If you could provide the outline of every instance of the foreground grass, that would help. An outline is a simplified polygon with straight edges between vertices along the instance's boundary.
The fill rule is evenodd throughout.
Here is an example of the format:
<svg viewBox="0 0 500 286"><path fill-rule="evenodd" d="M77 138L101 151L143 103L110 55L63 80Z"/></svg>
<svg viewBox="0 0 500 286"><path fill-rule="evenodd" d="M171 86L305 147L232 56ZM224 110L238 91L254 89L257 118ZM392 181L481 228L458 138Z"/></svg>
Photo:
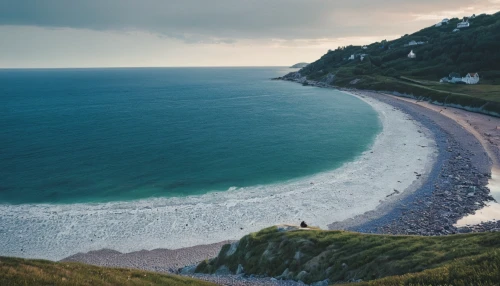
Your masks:
<svg viewBox="0 0 500 286"><path fill-rule="evenodd" d="M337 282L361 279L370 283L361 285L446 285L494 285L500 282L500 233L487 233L432 237L406 236L372 235L338 231L323 231L319 230L282 232L273 227L248 235L241 239L235 253L227 256L230 245L224 246L217 258L210 261L201 262L196 271L207 273L213 273L223 265L235 272L240 263L247 273L299 280L310 283L327 279L331 282ZM377 280L383 278L387 280Z"/></svg>
<svg viewBox="0 0 500 286"><path fill-rule="evenodd" d="M214 284L178 276L166 275L144 271L127 269L107 268L87 265L76 263L67 263L53 262L41 260L29 260L14 258L0 257L0 285L171 285L175 286L194 285L214 285Z"/></svg>
<svg viewBox="0 0 500 286"><path fill-rule="evenodd" d="M457 286L476 285L499 285L500 281L500 251L492 251L494 252L467 258L461 259L437 268L426 270L421 272L389 277L367 282L358 283L349 285L361 286L406 285L453 285Z"/></svg>

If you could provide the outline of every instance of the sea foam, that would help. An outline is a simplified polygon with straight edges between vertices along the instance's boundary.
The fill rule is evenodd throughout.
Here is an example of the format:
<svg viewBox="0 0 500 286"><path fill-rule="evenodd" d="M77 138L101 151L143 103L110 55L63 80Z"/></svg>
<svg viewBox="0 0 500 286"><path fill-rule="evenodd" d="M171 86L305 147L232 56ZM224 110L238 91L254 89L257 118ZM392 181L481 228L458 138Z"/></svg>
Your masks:
<svg viewBox="0 0 500 286"><path fill-rule="evenodd" d="M400 111L388 105L369 98L362 98L378 112L384 129L377 137L371 149L352 161L335 170L277 184L256 186L245 188L231 188L225 192L215 192L197 196L148 199L126 202L56 205L45 204L31 205L0 205L0 255L58 260L78 252L109 248L123 252L159 248L178 248L239 238L244 235L275 224L297 224L304 219L308 224L325 228L330 223L353 217L375 208L395 189L401 191L419 182L414 173L424 174L437 156L435 144L428 130Z"/></svg>

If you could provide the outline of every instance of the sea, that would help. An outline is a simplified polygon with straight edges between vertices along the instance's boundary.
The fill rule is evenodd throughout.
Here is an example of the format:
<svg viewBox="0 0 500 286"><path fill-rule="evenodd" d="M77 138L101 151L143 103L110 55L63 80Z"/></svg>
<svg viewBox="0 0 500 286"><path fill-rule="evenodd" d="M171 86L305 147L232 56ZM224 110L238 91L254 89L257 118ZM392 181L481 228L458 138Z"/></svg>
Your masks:
<svg viewBox="0 0 500 286"><path fill-rule="evenodd" d="M54 204L99 203L136 200L160 197L183 197L259 185L276 184L335 169L353 160L369 148L382 128L376 112L365 101L334 89L324 89L271 79L295 70L283 67L230 67L224 68L126 68L92 69L0 69L0 204Z"/></svg>

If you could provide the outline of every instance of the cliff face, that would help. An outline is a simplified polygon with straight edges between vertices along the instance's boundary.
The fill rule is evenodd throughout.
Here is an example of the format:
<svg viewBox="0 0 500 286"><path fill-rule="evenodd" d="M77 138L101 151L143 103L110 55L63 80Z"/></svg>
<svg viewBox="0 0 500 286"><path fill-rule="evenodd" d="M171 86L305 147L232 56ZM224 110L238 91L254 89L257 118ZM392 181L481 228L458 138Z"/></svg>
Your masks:
<svg viewBox="0 0 500 286"><path fill-rule="evenodd" d="M488 233L435 237L371 235L339 231L325 231L313 229L304 230L297 227L272 227L243 237L238 243L225 245L217 257L199 264L195 271L201 273L215 273L230 272L235 274L260 275L282 279L291 279L311 283L320 281L324 283L366 281L396 275L419 272L423 270L442 272L444 268L456 268L457 280L453 283L449 275L442 276L442 280L424 280L436 278L423 272L414 275L424 275L422 283L452 284L466 281L473 282L466 276L464 268L472 269L476 266L473 261L488 260L492 265L480 266L481 269L489 269L490 273L480 277L486 282L500 279L500 273L491 270L500 266L500 233Z"/></svg>

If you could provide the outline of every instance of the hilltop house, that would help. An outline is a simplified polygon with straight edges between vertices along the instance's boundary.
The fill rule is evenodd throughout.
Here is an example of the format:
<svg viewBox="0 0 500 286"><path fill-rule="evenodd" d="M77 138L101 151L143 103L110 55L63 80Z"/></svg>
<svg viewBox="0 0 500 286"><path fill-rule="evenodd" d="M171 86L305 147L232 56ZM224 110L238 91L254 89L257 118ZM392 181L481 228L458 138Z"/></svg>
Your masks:
<svg viewBox="0 0 500 286"><path fill-rule="evenodd" d="M354 60L355 59L355 55L353 53L348 59L350 60Z"/></svg>
<svg viewBox="0 0 500 286"><path fill-rule="evenodd" d="M412 58L410 59L416 58L416 55L413 51L412 49L411 51L408 55L408 58Z"/></svg>
<svg viewBox="0 0 500 286"><path fill-rule="evenodd" d="M457 28L461 29L462 28L466 28L470 27L470 24L467 19L465 22L465 20L457 24Z"/></svg>
<svg viewBox="0 0 500 286"><path fill-rule="evenodd" d="M480 80L479 75L478 73L468 73L465 77L461 78L463 79L461 80L467 84L477 84L479 81Z"/></svg>
<svg viewBox="0 0 500 286"><path fill-rule="evenodd" d="M460 29L457 28L452 31L454 32L460 32Z"/></svg>
<svg viewBox="0 0 500 286"><path fill-rule="evenodd" d="M404 45L404 47L412 46L421 45L425 44L426 43L422 41L418 41L418 42L413 40L411 41L407 44Z"/></svg>
<svg viewBox="0 0 500 286"><path fill-rule="evenodd" d="M363 61L364 59L367 55L368 54L361 54L360 56L360 60Z"/></svg>
<svg viewBox="0 0 500 286"><path fill-rule="evenodd" d="M447 24L445 25L449 24L449 20L450 19L446 18L444 19L440 22L435 25L435 27L440 27L444 24Z"/></svg>
<svg viewBox="0 0 500 286"><path fill-rule="evenodd" d="M367 46L363 46L362 49L368 49L368 47Z"/></svg>

